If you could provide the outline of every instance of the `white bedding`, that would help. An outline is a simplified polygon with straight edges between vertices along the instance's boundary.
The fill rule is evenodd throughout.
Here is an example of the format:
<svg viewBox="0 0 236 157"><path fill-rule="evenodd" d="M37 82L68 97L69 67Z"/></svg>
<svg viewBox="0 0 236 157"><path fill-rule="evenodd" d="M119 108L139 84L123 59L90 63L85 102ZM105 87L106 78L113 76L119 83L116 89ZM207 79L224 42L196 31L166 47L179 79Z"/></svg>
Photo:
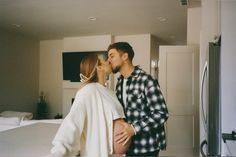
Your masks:
<svg viewBox="0 0 236 157"><path fill-rule="evenodd" d="M59 127L61 120L40 120L40 122L36 120L33 120L29 121L24 121L21 125L16 128L0 132L0 157L40 157L47 156L50 152L52 145L51 143Z"/></svg>
<svg viewBox="0 0 236 157"><path fill-rule="evenodd" d="M48 123L61 124L63 120L64 119L44 119L42 120L25 120L21 121L20 126L31 125L29 124L40 123L38 122L43 123Z"/></svg>
<svg viewBox="0 0 236 157"><path fill-rule="evenodd" d="M10 110L8 111L4 111L0 113L0 132L3 131L15 128L20 127L22 122L27 120L31 120L33 118L33 114L29 112L10 111Z"/></svg>
<svg viewBox="0 0 236 157"><path fill-rule="evenodd" d="M0 125L0 132L3 131L13 129L21 126L13 125Z"/></svg>
<svg viewBox="0 0 236 157"><path fill-rule="evenodd" d="M11 111L4 111L0 113L0 116L3 117L17 117L21 120L29 120L33 118L33 114L29 112L25 112Z"/></svg>
<svg viewBox="0 0 236 157"><path fill-rule="evenodd" d="M12 129L27 125L28 125L41 122L42 123L50 123L61 124L61 123L63 119L51 119L35 120L22 120L18 123L20 124L14 123L13 125L12 119L13 121L13 117L6 118L0 117L1 118L2 118L1 120L0 118L0 132L3 131ZM2 120L2 123L1 121Z"/></svg>
<svg viewBox="0 0 236 157"><path fill-rule="evenodd" d="M2 124L1 122L0 125L0 132L3 131L16 128L23 126L32 124L41 122L42 123L50 123L61 124L61 123L63 119L52 119L36 120L22 120L18 123L20 124L17 124L13 125L12 120L12 118L8 117L10 118L6 118L2 119ZM5 121L4 123L3 121L4 119Z"/></svg>

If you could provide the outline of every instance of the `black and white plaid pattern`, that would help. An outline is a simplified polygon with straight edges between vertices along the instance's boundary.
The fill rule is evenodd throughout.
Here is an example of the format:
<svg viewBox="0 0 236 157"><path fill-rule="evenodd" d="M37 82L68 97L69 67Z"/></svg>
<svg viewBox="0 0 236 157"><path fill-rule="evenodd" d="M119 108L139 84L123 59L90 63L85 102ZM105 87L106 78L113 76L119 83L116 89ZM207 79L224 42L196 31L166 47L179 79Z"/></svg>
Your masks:
<svg viewBox="0 0 236 157"><path fill-rule="evenodd" d="M157 150L164 149L166 146L164 124L168 117L168 112L165 101L163 97L157 80L155 80L149 75L144 72L140 67L136 66L133 72L128 78L126 86L127 98L127 103L125 108L123 103L122 92L123 76L121 75L118 80L116 87L116 93L119 100L123 106L126 116L126 121L134 126L135 130L136 130L136 134L133 138L132 144L128 152L134 154L139 154L156 151Z"/></svg>

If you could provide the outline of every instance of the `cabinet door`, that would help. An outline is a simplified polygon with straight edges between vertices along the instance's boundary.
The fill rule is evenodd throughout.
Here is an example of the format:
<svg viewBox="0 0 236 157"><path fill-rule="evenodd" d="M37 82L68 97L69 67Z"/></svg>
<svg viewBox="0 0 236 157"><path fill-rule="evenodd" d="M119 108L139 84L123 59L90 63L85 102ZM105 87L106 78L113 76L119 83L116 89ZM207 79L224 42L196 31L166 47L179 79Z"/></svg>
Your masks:
<svg viewBox="0 0 236 157"><path fill-rule="evenodd" d="M160 86L166 101L170 116L166 124L167 142L167 149L160 152L160 156L193 156L198 154L199 138L199 72L199 55L198 48L194 46L160 46L159 80Z"/></svg>

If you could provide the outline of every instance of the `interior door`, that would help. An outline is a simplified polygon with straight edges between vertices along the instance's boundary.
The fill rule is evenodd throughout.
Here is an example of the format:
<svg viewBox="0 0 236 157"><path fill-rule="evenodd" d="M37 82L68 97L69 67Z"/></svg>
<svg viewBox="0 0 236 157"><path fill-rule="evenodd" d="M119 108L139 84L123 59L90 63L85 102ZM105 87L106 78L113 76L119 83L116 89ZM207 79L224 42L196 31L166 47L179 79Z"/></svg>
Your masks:
<svg viewBox="0 0 236 157"><path fill-rule="evenodd" d="M199 54L197 46L160 46L159 63L159 80L160 86L166 101L170 116L166 124L167 141L167 149L160 152L160 156L193 156L198 155L199 145Z"/></svg>

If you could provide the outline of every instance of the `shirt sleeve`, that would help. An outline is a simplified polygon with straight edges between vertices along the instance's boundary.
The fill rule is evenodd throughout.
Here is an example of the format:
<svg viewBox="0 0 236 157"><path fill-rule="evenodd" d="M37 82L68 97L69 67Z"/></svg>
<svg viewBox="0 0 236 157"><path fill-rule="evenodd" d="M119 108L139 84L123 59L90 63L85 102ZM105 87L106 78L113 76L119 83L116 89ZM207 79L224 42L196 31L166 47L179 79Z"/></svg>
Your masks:
<svg viewBox="0 0 236 157"><path fill-rule="evenodd" d="M144 116L143 117L143 118L134 123L133 126L135 129L136 133L140 133L141 131L148 132L153 128L157 128L165 123L168 118L168 112L166 104L163 96L161 92L160 87L157 80L154 80L150 75L147 80L145 82L145 89L144 91L146 99L146 104L143 105L145 105L149 108L150 112Z"/></svg>
<svg viewBox="0 0 236 157"><path fill-rule="evenodd" d="M53 148L51 150L51 155L57 157L71 156L75 156L78 155L80 147L79 144L80 139L84 126L86 114L85 109L82 103L77 100L76 98L69 113L65 118L62 123L52 143L53 144Z"/></svg>

